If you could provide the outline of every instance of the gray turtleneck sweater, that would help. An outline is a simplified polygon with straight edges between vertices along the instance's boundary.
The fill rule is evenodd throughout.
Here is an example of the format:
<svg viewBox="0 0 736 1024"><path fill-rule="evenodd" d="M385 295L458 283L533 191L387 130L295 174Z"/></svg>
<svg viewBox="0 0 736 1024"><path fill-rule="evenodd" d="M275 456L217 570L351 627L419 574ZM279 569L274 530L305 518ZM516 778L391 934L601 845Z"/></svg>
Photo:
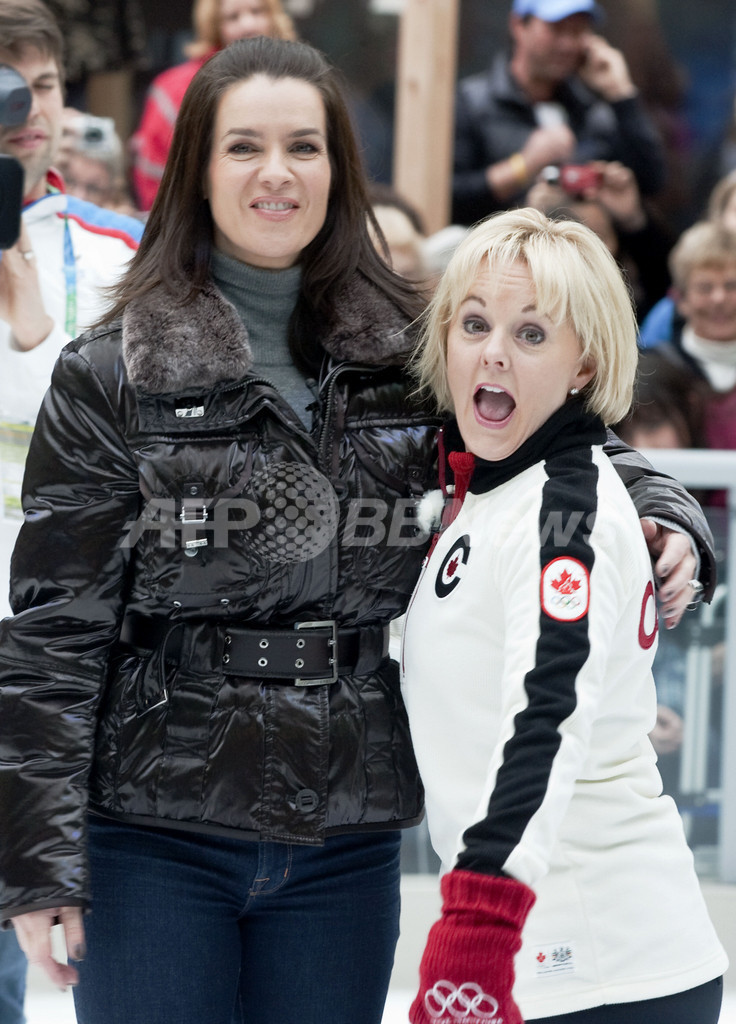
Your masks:
<svg viewBox="0 0 736 1024"><path fill-rule="evenodd" d="M304 375L294 366L288 347L288 325L297 300L301 282L301 269L299 265L282 270L270 270L251 266L230 257L217 250L212 250L211 269L213 280L226 299L233 304L247 331L254 361L253 371L267 379L274 385L307 427L311 426L311 416L305 408L314 401L314 396L307 386Z"/></svg>

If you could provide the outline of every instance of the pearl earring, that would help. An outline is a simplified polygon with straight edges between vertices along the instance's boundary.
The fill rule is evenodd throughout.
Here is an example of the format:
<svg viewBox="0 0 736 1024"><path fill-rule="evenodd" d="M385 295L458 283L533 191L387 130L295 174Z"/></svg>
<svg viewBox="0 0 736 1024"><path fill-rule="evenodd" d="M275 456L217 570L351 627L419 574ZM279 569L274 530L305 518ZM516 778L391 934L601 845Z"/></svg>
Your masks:
<svg viewBox="0 0 736 1024"><path fill-rule="evenodd" d="M570 389L569 393L571 396L575 395L579 393L579 389L576 387L574 387Z"/></svg>

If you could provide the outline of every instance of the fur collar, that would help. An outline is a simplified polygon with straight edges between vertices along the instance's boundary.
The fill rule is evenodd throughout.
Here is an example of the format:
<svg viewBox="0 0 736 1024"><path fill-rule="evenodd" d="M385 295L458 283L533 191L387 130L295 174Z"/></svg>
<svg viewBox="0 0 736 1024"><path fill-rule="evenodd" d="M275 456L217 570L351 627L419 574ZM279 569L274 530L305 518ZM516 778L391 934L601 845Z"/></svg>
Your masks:
<svg viewBox="0 0 736 1024"><path fill-rule="evenodd" d="M159 394L208 389L218 384L240 380L252 367L253 359L246 329L232 306L210 282L190 305L179 305L163 287L129 304L122 317L123 355L130 381L146 393ZM380 364L404 363L412 345L412 335L407 329L407 318L373 285L361 275L356 275L338 297L335 324L319 341L336 360Z"/></svg>

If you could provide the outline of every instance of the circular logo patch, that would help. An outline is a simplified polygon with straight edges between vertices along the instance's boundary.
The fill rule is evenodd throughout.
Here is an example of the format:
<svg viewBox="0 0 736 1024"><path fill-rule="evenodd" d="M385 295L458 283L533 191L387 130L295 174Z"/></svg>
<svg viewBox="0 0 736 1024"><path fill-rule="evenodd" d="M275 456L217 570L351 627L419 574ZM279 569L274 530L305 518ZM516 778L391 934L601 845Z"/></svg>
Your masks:
<svg viewBox="0 0 736 1024"><path fill-rule="evenodd" d="M467 563L470 550L470 544L468 535L462 535L454 544L442 562L435 581L435 593L440 598L446 598L461 581L464 567Z"/></svg>
<svg viewBox="0 0 736 1024"><path fill-rule="evenodd" d="M542 610L552 619L569 622L576 621L585 616L588 610L590 595L590 580L587 568L576 559L569 557L559 557L549 562L542 571L540 589L540 594Z"/></svg>

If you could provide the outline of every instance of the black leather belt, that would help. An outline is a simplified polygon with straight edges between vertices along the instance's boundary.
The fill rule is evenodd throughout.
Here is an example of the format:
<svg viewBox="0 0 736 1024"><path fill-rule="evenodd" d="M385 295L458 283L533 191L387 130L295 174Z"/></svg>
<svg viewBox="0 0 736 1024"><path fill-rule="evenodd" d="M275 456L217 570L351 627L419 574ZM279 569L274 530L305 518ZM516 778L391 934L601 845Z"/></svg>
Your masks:
<svg viewBox="0 0 736 1024"><path fill-rule="evenodd" d="M146 653L157 651L165 661L181 661L186 655L187 632L192 634L192 642L215 651L223 674L284 681L299 686L307 686L334 683L340 675L363 674L376 670L388 653L389 626L381 624L342 628L333 620L297 622L293 628L261 629L241 626L233 623L210 623L166 620L130 613L123 620L120 641ZM208 634L204 644L193 635L204 631Z"/></svg>

